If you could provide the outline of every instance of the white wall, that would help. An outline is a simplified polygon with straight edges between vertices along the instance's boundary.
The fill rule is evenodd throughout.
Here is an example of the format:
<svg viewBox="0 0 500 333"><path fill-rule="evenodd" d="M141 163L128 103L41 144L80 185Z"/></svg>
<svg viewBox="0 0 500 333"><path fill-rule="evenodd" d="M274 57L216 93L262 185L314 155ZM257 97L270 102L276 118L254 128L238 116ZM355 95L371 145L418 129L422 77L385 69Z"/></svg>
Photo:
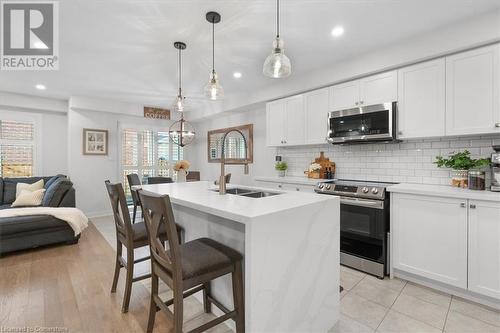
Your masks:
<svg viewBox="0 0 500 333"><path fill-rule="evenodd" d="M199 170L201 173L201 179L213 181L219 178L220 174L220 163L208 163L207 148L207 132L211 130L247 124L254 124L253 164L249 164L249 174L244 176L244 167L240 165L230 165L226 166L226 173L232 173L232 183L251 185L255 176L270 176L275 175L274 166L274 157L276 153L276 149L266 147L266 117L265 106L247 111L235 113L224 113L212 118L194 123L197 137L194 143L190 146L186 147L185 154L185 159L187 159L192 163L191 170Z"/></svg>
<svg viewBox="0 0 500 333"><path fill-rule="evenodd" d="M76 204L87 216L91 217L111 214L110 202L103 182L108 179L113 182L123 182L119 176L120 161L119 144L120 140L119 123L140 126L164 126L167 130L172 121L147 119L140 116L135 116L119 114L120 108L134 109L135 105L116 104L114 112L98 110L101 104L99 100L76 100L70 99L67 122L68 136L68 171L76 190ZM83 155L83 128L100 129L108 129L108 156L101 156ZM96 110L81 109L81 106L91 106ZM105 103L104 106L108 107L110 103Z"/></svg>

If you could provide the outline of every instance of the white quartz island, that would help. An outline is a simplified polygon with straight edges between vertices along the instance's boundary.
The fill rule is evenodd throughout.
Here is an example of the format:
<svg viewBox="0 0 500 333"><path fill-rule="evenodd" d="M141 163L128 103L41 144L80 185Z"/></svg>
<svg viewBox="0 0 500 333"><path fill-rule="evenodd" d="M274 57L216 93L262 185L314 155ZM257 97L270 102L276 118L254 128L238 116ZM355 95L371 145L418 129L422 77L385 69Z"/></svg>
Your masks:
<svg viewBox="0 0 500 333"><path fill-rule="evenodd" d="M244 256L245 310L246 332L326 332L335 325L339 316L339 203L338 197L308 193L284 192L279 195L260 198L245 197L232 194L219 195L210 182L202 182L144 185L143 191L169 195L173 206L176 222L185 229L185 242L200 237L209 237L239 251ZM226 307L232 308L232 297L231 280L229 276L215 280L212 286L212 292Z"/></svg>

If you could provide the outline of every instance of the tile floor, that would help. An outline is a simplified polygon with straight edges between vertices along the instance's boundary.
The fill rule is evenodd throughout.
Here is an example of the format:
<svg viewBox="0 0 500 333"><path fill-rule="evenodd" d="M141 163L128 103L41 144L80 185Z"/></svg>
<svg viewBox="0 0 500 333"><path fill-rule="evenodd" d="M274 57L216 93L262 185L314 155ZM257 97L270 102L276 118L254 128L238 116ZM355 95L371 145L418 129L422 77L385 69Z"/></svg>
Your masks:
<svg viewBox="0 0 500 333"><path fill-rule="evenodd" d="M399 279L386 279L382 280L349 268L341 266L340 271L340 280L344 290L340 295L341 309L340 320L330 331L331 333L370 332L431 333L435 332L462 333L487 333L491 332L500 333L500 312L444 293ZM110 217L91 220L114 249L116 245L114 224ZM211 332L227 332L229 327L222 325ZM192 308L196 310L201 304L196 304L196 299L192 299ZM147 270L150 262L146 261L140 270ZM165 296L169 293L169 289L165 286Z"/></svg>

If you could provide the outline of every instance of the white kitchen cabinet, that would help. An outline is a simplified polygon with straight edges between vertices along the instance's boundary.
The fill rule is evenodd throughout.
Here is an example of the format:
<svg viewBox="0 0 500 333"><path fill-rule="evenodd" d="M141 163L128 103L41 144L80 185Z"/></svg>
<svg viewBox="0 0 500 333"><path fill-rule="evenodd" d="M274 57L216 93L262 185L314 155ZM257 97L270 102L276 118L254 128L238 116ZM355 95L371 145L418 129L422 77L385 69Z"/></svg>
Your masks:
<svg viewBox="0 0 500 333"><path fill-rule="evenodd" d="M431 197L395 193L391 193L391 204L391 235L393 246L393 268L461 288L467 288L467 209L466 200L453 198Z"/></svg>
<svg viewBox="0 0 500 333"><path fill-rule="evenodd" d="M499 299L500 299L500 203L484 201L469 200L469 221L468 225L469 237L469 256L468 289L474 292Z"/></svg>
<svg viewBox="0 0 500 333"><path fill-rule="evenodd" d="M287 98L267 103L266 110L266 138L268 146L278 146L297 145L304 144L305 140L305 131L304 126L305 116L304 114L303 95L298 95Z"/></svg>
<svg viewBox="0 0 500 333"><path fill-rule="evenodd" d="M305 129L304 124L305 120L303 95L298 95L285 99L286 104L285 109L285 118L286 116L285 125L285 134L284 141L285 145L299 145L305 143Z"/></svg>
<svg viewBox="0 0 500 333"><path fill-rule="evenodd" d="M445 136L445 58L435 60L426 62L403 68L398 71L398 138L403 139L428 137Z"/></svg>
<svg viewBox="0 0 500 333"><path fill-rule="evenodd" d="M321 144L326 143L326 139L328 126L329 96L329 91L327 87L304 94L305 122L305 144Z"/></svg>
<svg viewBox="0 0 500 333"><path fill-rule="evenodd" d="M267 104L266 109L266 138L268 146L279 146L283 144L283 139L285 135L285 106L286 104L283 100L274 101Z"/></svg>
<svg viewBox="0 0 500 333"><path fill-rule="evenodd" d="M397 71L391 71L359 79L360 91L360 99L359 103L364 106L396 101L398 100L397 89Z"/></svg>
<svg viewBox="0 0 500 333"><path fill-rule="evenodd" d="M330 110L333 111L352 108L356 107L383 103L397 101L398 97L397 75L397 71L390 71L360 79L332 86L330 89Z"/></svg>
<svg viewBox="0 0 500 333"><path fill-rule="evenodd" d="M355 80L330 87L330 98L329 96L330 111L334 111L339 110L353 108L359 105L360 98L359 85L359 81Z"/></svg>
<svg viewBox="0 0 500 333"><path fill-rule="evenodd" d="M500 88L499 84L500 74L500 44L481 48L446 57L446 135L465 135L487 133L500 133Z"/></svg>

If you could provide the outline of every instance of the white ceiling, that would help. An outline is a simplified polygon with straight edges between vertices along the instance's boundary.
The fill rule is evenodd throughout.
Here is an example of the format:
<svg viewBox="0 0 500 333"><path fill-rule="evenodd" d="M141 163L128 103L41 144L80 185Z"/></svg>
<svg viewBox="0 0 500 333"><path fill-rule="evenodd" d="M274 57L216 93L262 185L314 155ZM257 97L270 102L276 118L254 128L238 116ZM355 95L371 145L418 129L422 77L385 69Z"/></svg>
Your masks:
<svg viewBox="0 0 500 333"><path fill-rule="evenodd" d="M178 40L186 42L187 48L184 53L184 90L188 98L201 101L203 87L208 80L211 58L211 26L205 19L205 13L213 9L222 15L222 22L216 25L216 67L227 96L258 90L281 82L262 76L262 63L271 49L275 26L275 0L165 0L161 1L139 0L60 0L60 71L0 71L0 90L66 99L73 95L105 98L148 105L169 106L175 97L177 80L177 53L172 44ZM291 59L295 78L312 70L379 48L500 7L500 0L282 0L282 36L285 42L285 51ZM345 35L337 39L331 37L330 29L339 24L345 27ZM46 85L47 91L38 91L33 87L39 83ZM232 78L234 70L243 73L242 79ZM192 107L201 107L201 102L195 102Z"/></svg>

